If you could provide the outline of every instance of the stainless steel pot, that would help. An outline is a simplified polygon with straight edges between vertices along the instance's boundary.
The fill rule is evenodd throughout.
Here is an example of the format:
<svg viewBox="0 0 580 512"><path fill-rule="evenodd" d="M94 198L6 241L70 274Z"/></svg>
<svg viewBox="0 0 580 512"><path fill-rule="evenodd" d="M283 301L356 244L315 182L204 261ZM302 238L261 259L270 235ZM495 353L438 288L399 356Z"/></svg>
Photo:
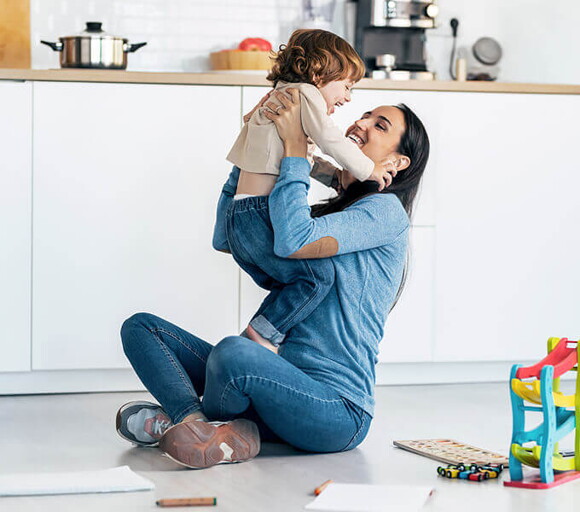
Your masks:
<svg viewBox="0 0 580 512"><path fill-rule="evenodd" d="M40 41L55 51L61 52L60 59L60 65L64 68L86 68L109 69L127 69L127 54L133 52L146 45L146 42L129 44L127 39L111 36L102 30L102 22L86 22L86 28L81 34L74 36L61 37L58 42Z"/></svg>

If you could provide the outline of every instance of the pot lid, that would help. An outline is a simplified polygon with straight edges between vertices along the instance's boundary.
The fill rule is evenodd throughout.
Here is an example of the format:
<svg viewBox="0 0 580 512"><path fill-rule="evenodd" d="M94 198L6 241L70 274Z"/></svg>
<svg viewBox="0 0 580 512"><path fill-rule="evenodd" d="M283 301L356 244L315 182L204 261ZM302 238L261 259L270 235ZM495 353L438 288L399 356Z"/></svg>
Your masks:
<svg viewBox="0 0 580 512"><path fill-rule="evenodd" d="M102 22L86 22L86 28L81 32L77 35L72 36L68 36L65 38L72 38L85 37L100 39L108 38L117 39L124 39L113 35L106 32L102 29Z"/></svg>

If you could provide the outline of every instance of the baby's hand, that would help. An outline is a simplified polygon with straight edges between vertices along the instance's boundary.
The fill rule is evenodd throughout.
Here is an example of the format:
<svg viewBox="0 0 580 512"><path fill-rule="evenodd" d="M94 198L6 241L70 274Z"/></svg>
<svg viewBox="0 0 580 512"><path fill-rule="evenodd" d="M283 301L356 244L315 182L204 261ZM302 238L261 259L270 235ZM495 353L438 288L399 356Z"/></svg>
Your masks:
<svg viewBox="0 0 580 512"><path fill-rule="evenodd" d="M376 163L372 173L368 179L369 180L377 182L379 185L379 192L386 188L390 186L396 173L396 168L395 164L391 158L386 158Z"/></svg>

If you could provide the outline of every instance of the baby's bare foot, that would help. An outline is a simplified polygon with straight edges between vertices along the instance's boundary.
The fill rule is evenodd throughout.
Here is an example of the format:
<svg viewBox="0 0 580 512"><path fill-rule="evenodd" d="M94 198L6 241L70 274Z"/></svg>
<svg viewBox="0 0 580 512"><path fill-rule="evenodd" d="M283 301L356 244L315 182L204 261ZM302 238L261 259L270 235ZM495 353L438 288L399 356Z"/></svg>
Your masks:
<svg viewBox="0 0 580 512"><path fill-rule="evenodd" d="M278 353L278 348L275 346L268 340L263 337L250 325L248 325L244 332L248 338L257 343L261 345L275 353Z"/></svg>

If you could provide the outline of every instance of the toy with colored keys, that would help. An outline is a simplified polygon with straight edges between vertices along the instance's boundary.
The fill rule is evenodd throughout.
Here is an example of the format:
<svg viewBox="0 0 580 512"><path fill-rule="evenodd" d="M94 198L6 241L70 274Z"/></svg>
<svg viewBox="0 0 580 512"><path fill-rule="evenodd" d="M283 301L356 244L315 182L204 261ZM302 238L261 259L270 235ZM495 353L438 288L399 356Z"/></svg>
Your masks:
<svg viewBox="0 0 580 512"><path fill-rule="evenodd" d="M480 481L497 478L503 469L503 465L499 464L480 465L474 464L451 464L446 467L439 466L437 469L438 475L453 479L463 479L471 481Z"/></svg>

